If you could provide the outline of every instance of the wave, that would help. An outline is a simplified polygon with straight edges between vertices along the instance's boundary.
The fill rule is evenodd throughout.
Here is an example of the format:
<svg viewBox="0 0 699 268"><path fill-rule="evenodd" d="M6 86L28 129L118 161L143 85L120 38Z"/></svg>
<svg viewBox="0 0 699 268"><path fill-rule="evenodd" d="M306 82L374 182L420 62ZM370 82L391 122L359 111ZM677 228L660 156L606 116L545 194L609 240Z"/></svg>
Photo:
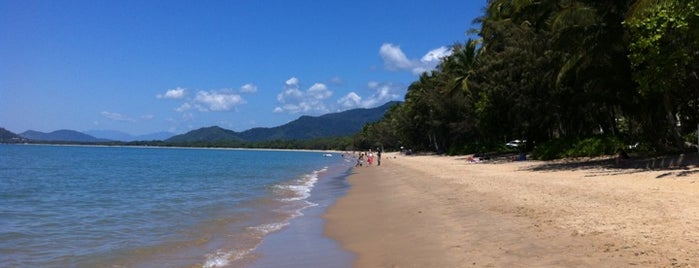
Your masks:
<svg viewBox="0 0 699 268"><path fill-rule="evenodd" d="M202 267L206 268L226 267L233 261L238 260L242 258L255 248L248 250L225 252L220 250L215 253L211 254L207 254L206 261Z"/></svg>
<svg viewBox="0 0 699 268"><path fill-rule="evenodd" d="M303 216L302 210L319 205L307 200L311 195L311 192L318 181L320 175L326 172L329 168L325 167L303 175L298 178L286 182L273 185L270 187L273 200L280 202L278 207L272 211L282 217L270 217L271 222L267 222L245 228L246 232L250 235L259 239L251 248L239 249L241 248L231 250L219 249L215 252L206 255L206 259L203 267L207 268L226 267L249 256L259 245L266 236L272 233L277 232L289 225L291 220L297 217Z"/></svg>
<svg viewBox="0 0 699 268"><path fill-rule="evenodd" d="M312 173L303 175L300 179L293 180L289 183L281 184L274 185L274 194L278 196L280 201L289 202L305 200L310 197L310 193L313 188L317 182L319 174L323 173L327 171L327 167L322 168L324 169L313 171Z"/></svg>

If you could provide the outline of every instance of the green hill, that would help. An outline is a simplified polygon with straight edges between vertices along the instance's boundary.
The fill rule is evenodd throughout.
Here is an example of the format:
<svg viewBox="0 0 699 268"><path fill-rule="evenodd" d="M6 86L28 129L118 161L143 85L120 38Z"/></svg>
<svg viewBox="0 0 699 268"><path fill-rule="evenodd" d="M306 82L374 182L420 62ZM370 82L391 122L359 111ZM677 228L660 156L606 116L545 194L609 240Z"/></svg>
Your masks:
<svg viewBox="0 0 699 268"><path fill-rule="evenodd" d="M394 101L375 108L365 109L362 108L349 110L337 113L333 113L315 117L313 116L303 116L286 124L280 126L269 128L255 128L240 132L225 129L215 126L198 129L190 132L172 137L165 141L175 143L232 140L254 142L277 140L302 140L353 135L360 131L367 123L376 122L387 112L390 107L398 103Z"/></svg>
<svg viewBox="0 0 699 268"><path fill-rule="evenodd" d="M19 135L7 130L3 128L0 128L0 143L17 143L26 142L27 140Z"/></svg>
<svg viewBox="0 0 699 268"><path fill-rule="evenodd" d="M174 136L166 140L166 142L178 143L189 142L209 141L234 140L242 140L235 131L224 129L217 126L213 126L209 127L202 128L188 132L187 133Z"/></svg>

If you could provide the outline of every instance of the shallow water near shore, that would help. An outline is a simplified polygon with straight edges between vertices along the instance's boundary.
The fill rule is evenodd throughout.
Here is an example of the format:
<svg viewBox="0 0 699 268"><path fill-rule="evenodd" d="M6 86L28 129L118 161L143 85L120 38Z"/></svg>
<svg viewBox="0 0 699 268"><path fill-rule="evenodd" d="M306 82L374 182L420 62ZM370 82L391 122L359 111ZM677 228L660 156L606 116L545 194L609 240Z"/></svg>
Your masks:
<svg viewBox="0 0 699 268"><path fill-rule="evenodd" d="M317 152L263 151L207 149L63 146L24 145L0 145L0 245L0 267L240 267L244 266L265 267L265 263L289 263L289 248L300 249L303 242L311 251L320 249L327 256L334 256L349 267L351 257L333 241L322 236L322 211L345 191L344 176L351 165L339 156L325 157Z"/></svg>
<svg viewBox="0 0 699 268"><path fill-rule="evenodd" d="M261 254L260 258L247 267L254 268L276 267L299 268L311 267L350 268L355 256L342 248L338 242L324 235L324 226L325 222L322 218L328 207L332 206L339 197L344 196L349 188L347 181L348 172L332 174L324 180L318 182L312 191L308 201L318 205L302 210L303 216L292 219L288 227L278 232L269 234L252 254ZM328 171L329 175L334 172Z"/></svg>

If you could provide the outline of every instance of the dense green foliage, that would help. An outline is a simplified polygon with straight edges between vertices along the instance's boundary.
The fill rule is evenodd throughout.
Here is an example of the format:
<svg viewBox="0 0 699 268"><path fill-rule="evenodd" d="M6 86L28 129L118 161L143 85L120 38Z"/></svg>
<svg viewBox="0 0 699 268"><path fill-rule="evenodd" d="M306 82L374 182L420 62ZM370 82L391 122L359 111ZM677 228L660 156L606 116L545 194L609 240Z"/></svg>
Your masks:
<svg viewBox="0 0 699 268"><path fill-rule="evenodd" d="M185 147L208 148L231 148L254 149L278 149L301 150L335 150L337 151L354 150L353 143L353 138L350 136L342 137L331 137L301 140L276 140L256 142L252 142L237 140L200 141L182 142L170 142L157 140L149 141L138 141L126 142L116 141L94 142L62 141L37 141L25 139L21 141L11 140L0 140L0 143L16 143L39 144L79 145L119 146L135 146L158 147Z"/></svg>
<svg viewBox="0 0 699 268"><path fill-rule="evenodd" d="M26 139L22 137L3 128L0 128L0 143L17 143L26 141Z"/></svg>
<svg viewBox="0 0 699 268"><path fill-rule="evenodd" d="M696 130L699 114L699 0L614 0L606 1L584 0L489 0L482 16L475 21L481 26L476 30L480 38L452 46L452 54L444 58L436 70L423 74L409 86L404 103L390 110L381 121L368 125L355 138L355 145L361 149L381 145L390 149L407 148L453 154L473 153L485 150L501 150L507 141L515 139L528 140L526 150L534 149L534 156L542 158L612 154L629 144L642 143L648 150L674 151L687 149L683 138Z"/></svg>
<svg viewBox="0 0 699 268"><path fill-rule="evenodd" d="M576 139L572 138L551 140L535 147L532 153L532 157L539 159L546 160L570 157L590 157L602 155L607 155L619 153L626 145L619 138L612 136L606 136L602 135L583 139Z"/></svg>
<svg viewBox="0 0 699 268"><path fill-rule="evenodd" d="M180 142L176 143L156 141L152 142L133 142L127 144L129 145L141 145L164 146L190 147L211 148L237 148L260 149L283 149L306 150L352 150L352 136L346 136L344 137L331 137L311 139L301 140L276 140L253 142L237 140L200 141L184 142Z"/></svg>

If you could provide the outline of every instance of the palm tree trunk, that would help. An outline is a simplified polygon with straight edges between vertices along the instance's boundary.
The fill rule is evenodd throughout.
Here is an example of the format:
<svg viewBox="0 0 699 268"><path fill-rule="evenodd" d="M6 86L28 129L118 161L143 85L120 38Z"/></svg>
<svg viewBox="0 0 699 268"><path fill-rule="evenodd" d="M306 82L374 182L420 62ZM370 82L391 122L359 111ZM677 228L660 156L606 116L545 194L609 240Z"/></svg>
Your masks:
<svg viewBox="0 0 699 268"><path fill-rule="evenodd" d="M667 121L669 125L669 129L672 140L674 142L673 147L677 149L682 149L683 144L679 130L677 125L677 121L673 112L670 96L668 94L664 94L663 101L665 107L666 117Z"/></svg>

